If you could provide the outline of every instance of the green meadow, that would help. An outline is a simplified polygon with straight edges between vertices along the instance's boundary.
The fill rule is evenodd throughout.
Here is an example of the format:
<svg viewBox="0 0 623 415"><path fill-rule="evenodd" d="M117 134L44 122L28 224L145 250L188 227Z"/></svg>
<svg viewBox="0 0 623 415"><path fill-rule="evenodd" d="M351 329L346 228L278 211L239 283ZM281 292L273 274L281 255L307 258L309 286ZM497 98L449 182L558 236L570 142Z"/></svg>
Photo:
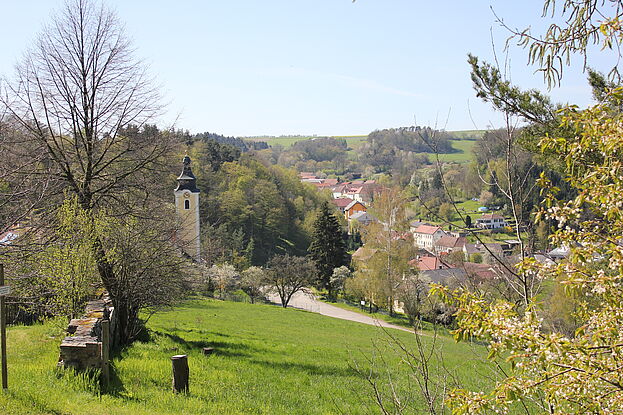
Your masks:
<svg viewBox="0 0 623 415"><path fill-rule="evenodd" d="M281 136L277 137L244 137L245 140L254 141L262 141L266 142L270 146L280 145L285 148L289 148L291 146L295 143L299 141L307 140L320 137L312 136ZM357 148L363 142L367 139L367 135L356 135L352 136L333 136L333 138L342 139L346 140L350 148Z"/></svg>
<svg viewBox="0 0 623 415"><path fill-rule="evenodd" d="M471 160L471 150L477 139L481 137L484 132L483 130L464 130L462 131L450 131L448 132L458 139L452 141L452 146L456 151L453 153L440 155L440 160L446 162L456 162L463 163ZM270 146L281 145L286 149L298 141L307 140L315 138L314 136L281 136L279 137L262 137L244 138L245 140L258 141L266 141ZM348 135L344 136L333 136L333 138L341 139L345 139L350 149L355 150L359 148L367 139L367 135ZM433 156L430 156L432 161Z"/></svg>
<svg viewBox="0 0 623 415"><path fill-rule="evenodd" d="M154 315L148 322L149 337L118 353L113 360L113 379L107 392L101 393L94 377L55 369L62 332L59 325L52 323L11 327L8 332L9 390L0 394L0 413L5 414L237 414L282 414L379 413L373 401L373 392L366 378L370 377L387 392L389 373L399 395L413 394L412 414L424 409L410 371L390 338L389 333L412 350L416 347L415 334L391 329L386 332L376 327L331 318L303 311L273 306L195 299L174 310ZM450 373L472 390L481 390L490 385L489 368L483 357L487 353L483 347L454 341L451 337L443 336L436 341L435 349L443 353L443 363ZM190 367L190 393L177 395L171 392L171 355L187 353ZM426 348L432 343L431 332L424 331L421 337ZM214 347L216 352L206 357L202 354L202 347ZM433 379L443 374L434 370ZM431 367L438 368L434 359Z"/></svg>

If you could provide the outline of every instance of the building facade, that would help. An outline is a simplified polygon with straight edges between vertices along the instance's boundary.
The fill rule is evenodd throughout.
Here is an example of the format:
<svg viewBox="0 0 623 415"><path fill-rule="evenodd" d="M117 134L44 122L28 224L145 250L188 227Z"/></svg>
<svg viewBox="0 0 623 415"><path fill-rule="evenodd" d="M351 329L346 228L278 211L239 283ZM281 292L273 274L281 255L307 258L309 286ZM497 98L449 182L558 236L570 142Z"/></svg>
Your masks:
<svg viewBox="0 0 623 415"><path fill-rule="evenodd" d="M178 185L174 191L175 199L175 206L178 220L176 234L176 240L184 252L197 261L199 261L201 252L200 243L199 193L200 192L196 185L196 179L191 170L191 157L185 156L183 160L183 171L177 179Z"/></svg>

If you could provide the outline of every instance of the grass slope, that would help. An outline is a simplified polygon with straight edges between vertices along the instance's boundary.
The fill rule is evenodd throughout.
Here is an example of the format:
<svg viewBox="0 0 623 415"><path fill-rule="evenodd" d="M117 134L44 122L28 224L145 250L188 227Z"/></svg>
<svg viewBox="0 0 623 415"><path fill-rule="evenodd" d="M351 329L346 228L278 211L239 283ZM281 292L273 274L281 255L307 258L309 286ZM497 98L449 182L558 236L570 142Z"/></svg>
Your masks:
<svg viewBox="0 0 623 415"><path fill-rule="evenodd" d="M149 322L151 337L149 341L136 343L115 358L113 364L116 377L111 393L99 395L94 381L85 376L55 370L61 333L51 324L9 328L9 392L0 395L0 414L202 414L209 413L232 414L293 414L360 413L375 412L371 392L364 377L352 369L355 361L369 372L368 360L376 351L382 354L399 389L408 387L409 379L407 369L388 344L386 334L378 328L292 309L283 309L273 306L203 300L194 300L173 311L156 315ZM482 347L454 343L449 337L442 337L435 347L443 349L445 363L451 373L464 379L470 388L480 391L487 383L487 366L479 359L485 351ZM171 355L188 353L190 370L190 394L174 395L171 391ZM415 344L413 334L392 329L391 333L411 347ZM372 370L378 381L385 380L386 372L382 366ZM206 346L216 347L216 354L203 356L200 349ZM422 337L427 345L432 340L428 337Z"/></svg>
<svg viewBox="0 0 623 415"><path fill-rule="evenodd" d="M448 133L459 139L452 142L453 147L458 151L455 153L442 155L442 161L451 161L464 162L467 158L471 158L471 149L475 141L482 136L485 130L466 130L462 131L449 131ZM306 140L316 138L313 136L281 136L279 137L242 137L246 140L253 141L266 141L270 146L281 145L286 148L298 141ZM345 139L351 149L357 149L361 144L367 140L367 135L350 135L346 136L333 136L333 138L341 139Z"/></svg>

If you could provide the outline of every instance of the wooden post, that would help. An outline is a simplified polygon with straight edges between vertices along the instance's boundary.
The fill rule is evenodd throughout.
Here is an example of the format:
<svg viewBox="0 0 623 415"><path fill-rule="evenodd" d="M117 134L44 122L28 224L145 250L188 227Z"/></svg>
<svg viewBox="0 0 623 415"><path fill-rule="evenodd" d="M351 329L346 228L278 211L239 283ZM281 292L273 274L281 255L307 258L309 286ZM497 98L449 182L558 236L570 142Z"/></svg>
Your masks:
<svg viewBox="0 0 623 415"><path fill-rule="evenodd" d="M0 299L0 345L1 363L2 385L3 390L8 389L8 372L7 368L6 345L6 319L5 300L5 296L1 294ZM4 265L0 263L0 286L4 286Z"/></svg>
<svg viewBox="0 0 623 415"><path fill-rule="evenodd" d="M102 336L102 354L101 375L103 384L106 388L109 383L109 361L110 339L110 324L109 320L102 320L101 324Z"/></svg>
<svg viewBox="0 0 623 415"><path fill-rule="evenodd" d="M172 357L173 385L173 392L177 393L182 392L189 392L189 370L187 358L187 355L176 355Z"/></svg>

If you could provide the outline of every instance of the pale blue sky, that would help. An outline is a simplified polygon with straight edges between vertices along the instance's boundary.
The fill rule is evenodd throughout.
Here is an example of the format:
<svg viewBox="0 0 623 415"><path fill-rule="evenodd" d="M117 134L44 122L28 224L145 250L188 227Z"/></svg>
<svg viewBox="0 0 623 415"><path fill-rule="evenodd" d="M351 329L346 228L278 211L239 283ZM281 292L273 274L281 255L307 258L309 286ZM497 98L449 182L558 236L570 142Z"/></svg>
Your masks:
<svg viewBox="0 0 623 415"><path fill-rule="evenodd" d="M500 117L473 95L466 56L469 51L486 60L492 60L491 34L500 53L507 34L496 22L490 6L513 27L543 26L540 16L542 0L511 1L503 0L449 0L442 2L407 0L289 0L192 0L110 0L106 3L116 10L136 48L136 54L148 62L152 72L162 86L169 105L161 124L166 125L177 119L176 126L195 132L207 131L237 136L296 134L339 135L366 134L375 129L411 125L415 123L454 130L501 126ZM14 63L33 40L52 10L62 5L62 0L4 1L0 39L0 75L11 75ZM585 106L591 102L584 75L577 66L567 71L562 87L550 92L556 99ZM515 49L511 54L512 80L524 87L544 88L542 76L526 65L526 51Z"/></svg>

